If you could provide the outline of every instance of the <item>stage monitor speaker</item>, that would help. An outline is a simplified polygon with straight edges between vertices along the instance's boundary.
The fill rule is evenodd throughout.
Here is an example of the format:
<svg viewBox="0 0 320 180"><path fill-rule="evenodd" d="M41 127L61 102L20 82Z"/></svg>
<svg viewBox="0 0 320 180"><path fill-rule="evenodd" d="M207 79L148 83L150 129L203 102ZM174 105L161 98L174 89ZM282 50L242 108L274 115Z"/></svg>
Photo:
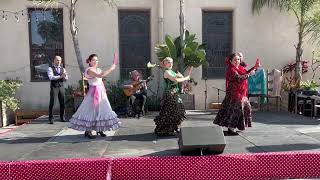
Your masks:
<svg viewBox="0 0 320 180"><path fill-rule="evenodd" d="M199 153L202 155L203 153L204 152L208 154L221 154L224 150L226 143L223 131L221 127L219 126L209 126L207 127L182 127L180 130L178 142L180 152L184 155Z"/></svg>

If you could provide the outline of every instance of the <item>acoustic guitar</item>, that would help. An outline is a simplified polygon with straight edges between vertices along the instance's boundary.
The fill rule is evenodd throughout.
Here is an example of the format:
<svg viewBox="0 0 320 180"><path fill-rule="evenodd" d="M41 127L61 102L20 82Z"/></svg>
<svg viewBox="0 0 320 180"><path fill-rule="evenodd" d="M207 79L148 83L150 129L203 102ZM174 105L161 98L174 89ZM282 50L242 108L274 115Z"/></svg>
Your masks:
<svg viewBox="0 0 320 180"><path fill-rule="evenodd" d="M146 79L148 80L137 81L133 82L130 84L127 85L131 85L134 87L130 88L124 88L123 91L126 96L130 96L134 94L135 94L136 91L142 88L141 85L141 84L145 82L148 83L151 79L152 81L153 76L151 76Z"/></svg>

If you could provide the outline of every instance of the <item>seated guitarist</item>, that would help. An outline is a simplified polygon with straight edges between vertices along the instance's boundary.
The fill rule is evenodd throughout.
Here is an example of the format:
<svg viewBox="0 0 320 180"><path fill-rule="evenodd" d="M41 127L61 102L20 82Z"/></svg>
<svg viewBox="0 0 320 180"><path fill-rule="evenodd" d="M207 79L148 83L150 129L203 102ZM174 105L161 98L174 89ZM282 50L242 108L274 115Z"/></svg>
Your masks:
<svg viewBox="0 0 320 180"><path fill-rule="evenodd" d="M137 100L141 102L141 109L143 117L145 114L144 107L146 102L147 96L147 91L146 93L147 88L146 81L144 81L140 78L142 77L140 73L136 70L132 70L134 71L130 72L130 78L128 81L124 82L123 89L132 90L133 90L130 96L128 96L129 98L127 106L128 107L134 110L134 113L138 113L136 112L135 111L136 107L133 107L135 101ZM128 113L131 114L130 110Z"/></svg>

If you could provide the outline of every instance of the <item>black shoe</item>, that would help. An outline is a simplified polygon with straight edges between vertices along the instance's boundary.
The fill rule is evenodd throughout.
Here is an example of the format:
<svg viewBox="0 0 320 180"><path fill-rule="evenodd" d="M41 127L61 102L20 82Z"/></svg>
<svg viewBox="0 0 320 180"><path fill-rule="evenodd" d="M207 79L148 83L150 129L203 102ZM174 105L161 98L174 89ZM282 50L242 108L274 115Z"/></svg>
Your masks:
<svg viewBox="0 0 320 180"><path fill-rule="evenodd" d="M233 135L240 135L234 130L230 130L232 129L228 128L228 134Z"/></svg>
<svg viewBox="0 0 320 180"><path fill-rule="evenodd" d="M103 133L103 131L101 131L97 132L97 135L101 134L99 135L102 137L106 137L106 134Z"/></svg>
<svg viewBox="0 0 320 180"><path fill-rule="evenodd" d="M90 131L85 131L85 135L84 133L85 137L89 137L87 138L92 139L97 138L93 135L92 134Z"/></svg>
<svg viewBox="0 0 320 180"><path fill-rule="evenodd" d="M175 136L177 134L174 132L167 132L167 136Z"/></svg>
<svg viewBox="0 0 320 180"><path fill-rule="evenodd" d="M180 129L178 128L176 129L175 130L176 133L180 133Z"/></svg>
<svg viewBox="0 0 320 180"><path fill-rule="evenodd" d="M53 119L49 119L49 124L54 124Z"/></svg>
<svg viewBox="0 0 320 180"><path fill-rule="evenodd" d="M61 118L60 121L63 122L68 122L64 119L66 118Z"/></svg>

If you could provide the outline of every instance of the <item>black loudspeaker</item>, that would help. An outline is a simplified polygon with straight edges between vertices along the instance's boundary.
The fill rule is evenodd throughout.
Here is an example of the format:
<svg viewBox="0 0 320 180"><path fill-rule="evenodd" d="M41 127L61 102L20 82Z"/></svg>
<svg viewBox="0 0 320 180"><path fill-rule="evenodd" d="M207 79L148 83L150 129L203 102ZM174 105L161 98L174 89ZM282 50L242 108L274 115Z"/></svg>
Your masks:
<svg viewBox="0 0 320 180"><path fill-rule="evenodd" d="M180 130L178 142L180 152L184 155L191 155L196 153L201 155L204 153L203 152L207 154L221 154L224 150L226 143L223 131L221 127L219 126L212 126L208 127L182 127Z"/></svg>

